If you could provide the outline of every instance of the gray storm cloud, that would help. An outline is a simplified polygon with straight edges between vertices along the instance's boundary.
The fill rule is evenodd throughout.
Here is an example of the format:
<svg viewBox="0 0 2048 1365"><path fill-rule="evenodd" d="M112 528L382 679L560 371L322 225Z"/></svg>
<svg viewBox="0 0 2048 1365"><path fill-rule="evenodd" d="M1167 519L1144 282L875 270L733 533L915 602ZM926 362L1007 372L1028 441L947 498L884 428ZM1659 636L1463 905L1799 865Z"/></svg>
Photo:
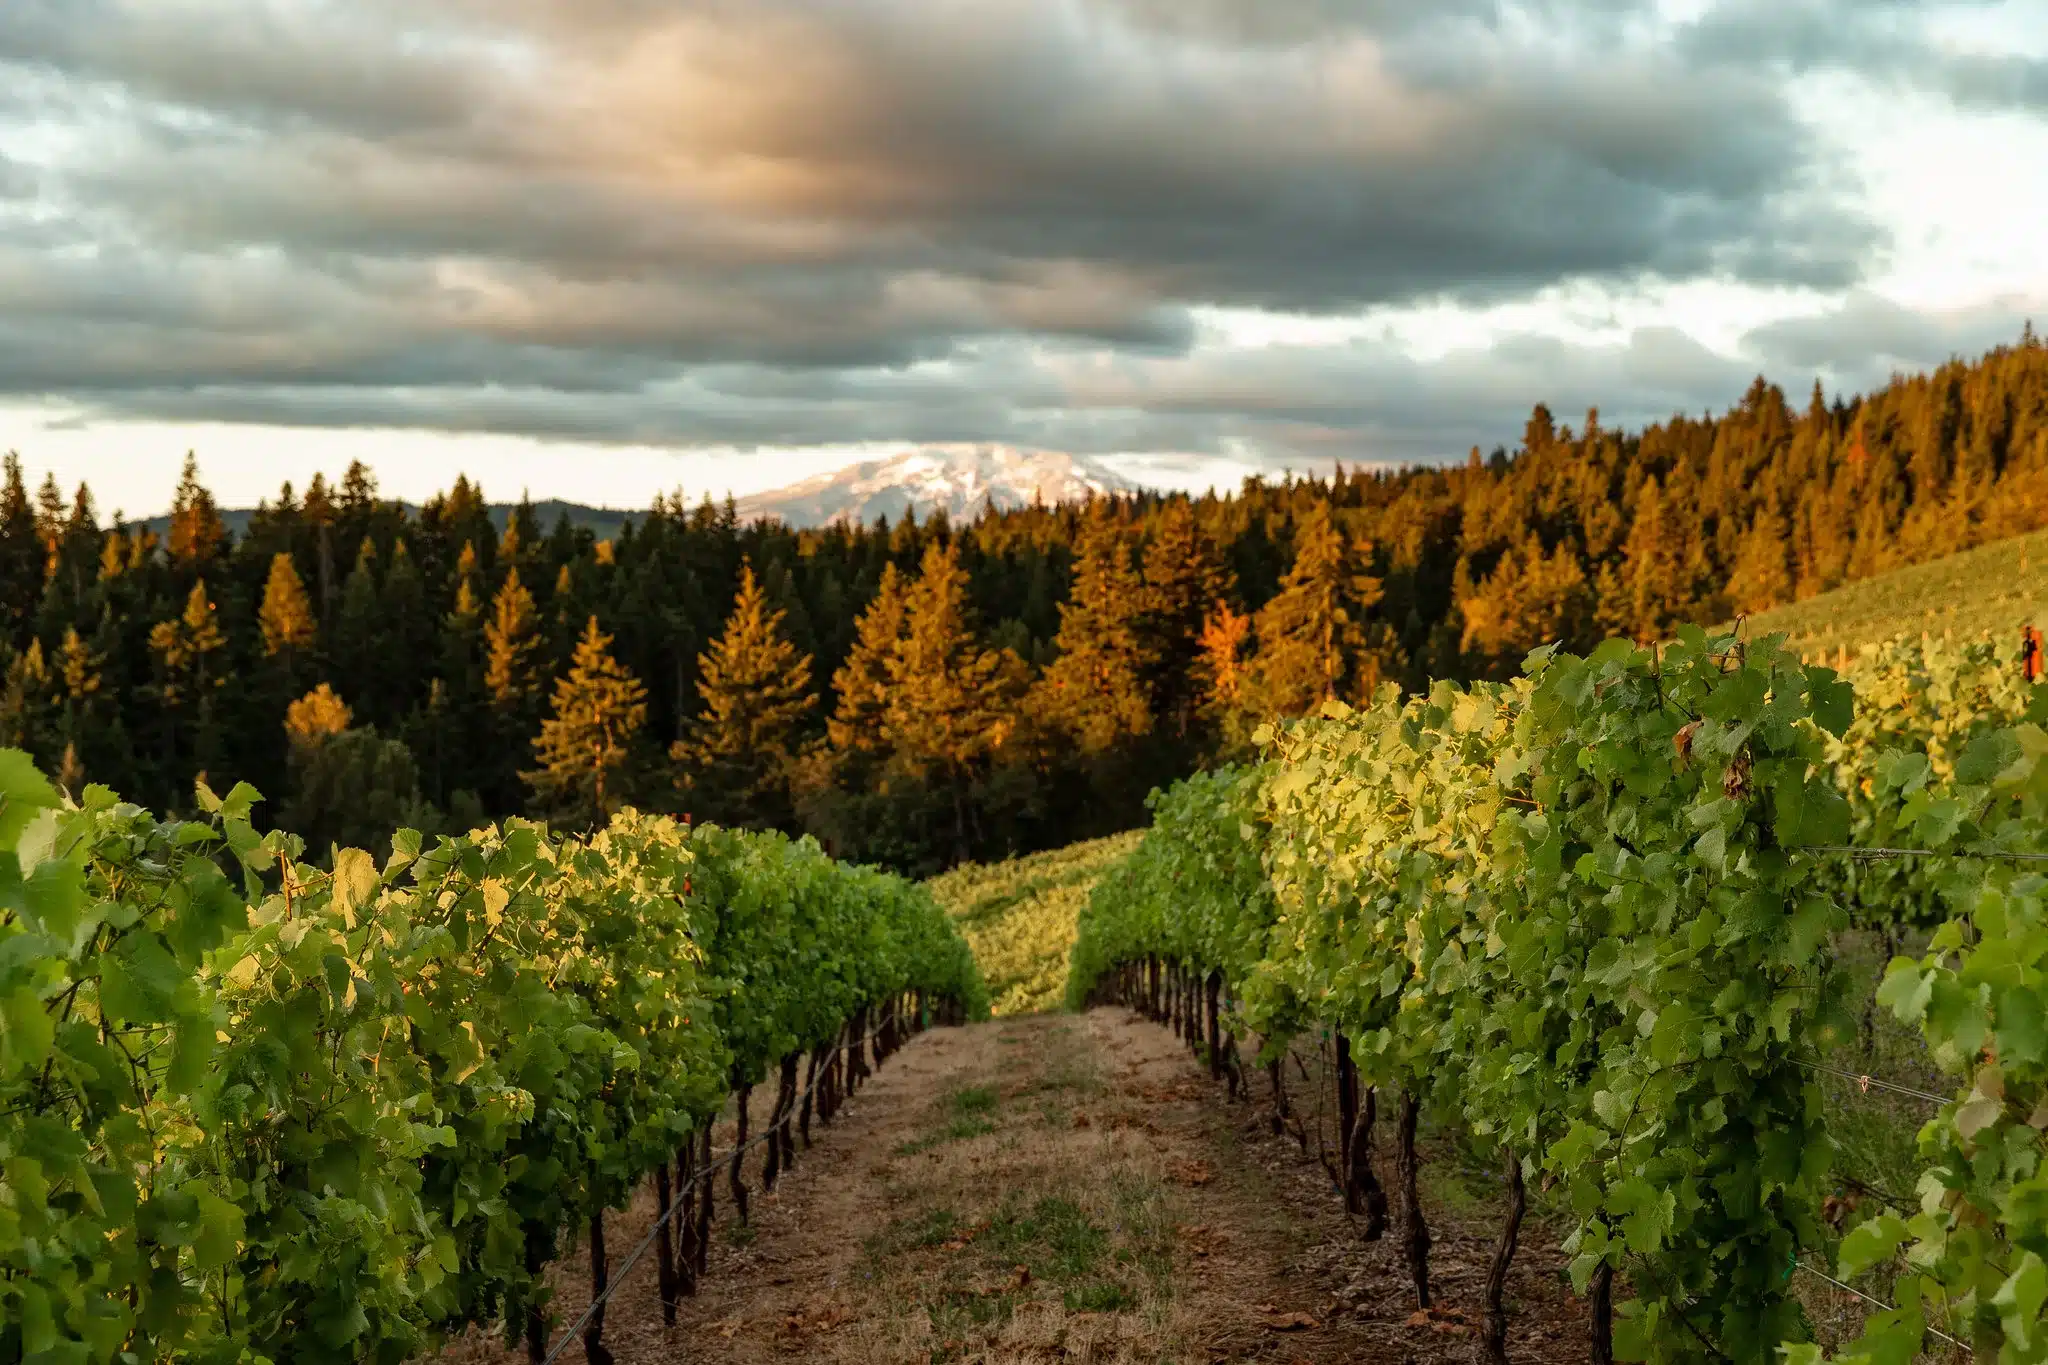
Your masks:
<svg viewBox="0 0 2048 1365"><path fill-rule="evenodd" d="M1648 5L1306 0L580 0L147 0L9 0L0 24L0 394L71 401L92 414L466 430L673 444L1005 439L1075 449L1270 449L1274 454L1444 456L1513 432L1533 397L1597 391L1644 414L1727 401L1745 376L1678 334L1640 333L1625 346L1587 349L1527 340L1422 366L1387 345L1285 349L1256 360L1204 353L1196 318L1205 306L1339 314L1432 301L1484 306L1567 281L1729 280L1847 291L1885 244L1793 111L1786 82L1809 61L1816 6L1727 7L1680 31L1655 26ZM1909 8L1891 3L1867 23L1840 4L1841 50L1892 65ZM1768 340L1802 365L1827 348L1795 330Z"/></svg>

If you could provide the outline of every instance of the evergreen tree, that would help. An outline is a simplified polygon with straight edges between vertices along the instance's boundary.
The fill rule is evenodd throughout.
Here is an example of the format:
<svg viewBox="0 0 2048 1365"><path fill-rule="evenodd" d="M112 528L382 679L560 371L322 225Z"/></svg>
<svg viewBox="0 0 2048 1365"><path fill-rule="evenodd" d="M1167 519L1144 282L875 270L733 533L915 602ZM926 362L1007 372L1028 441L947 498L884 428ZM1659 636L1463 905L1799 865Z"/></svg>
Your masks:
<svg viewBox="0 0 2048 1365"><path fill-rule="evenodd" d="M793 823L792 770L800 752L802 726L817 702L811 687L811 656L799 653L783 634L784 612L772 607L749 562L743 564L738 592L723 634L699 658L699 689L704 709L670 751L678 767L677 781L693 814L728 825L756 828L784 827Z"/></svg>
<svg viewBox="0 0 2048 1365"><path fill-rule="evenodd" d="M20 457L12 451L5 456L5 479L0 488L0 608L5 611L6 636L16 639L29 623L43 582L43 560L34 514L25 485Z"/></svg>
<svg viewBox="0 0 2048 1365"><path fill-rule="evenodd" d="M336 847L356 847L380 854L388 850L396 829L411 828L431 837L443 827L439 811L421 795L414 756L403 742L381 737L373 726L354 728L350 710L325 682L288 708L285 727L289 743L290 794L279 810L282 827L302 837L312 855L326 859Z"/></svg>
<svg viewBox="0 0 2048 1365"><path fill-rule="evenodd" d="M477 767L476 786L489 809L514 810L520 802L522 787L516 757L538 726L544 705L544 649L535 602L515 569L509 570L493 599L483 634L484 662L483 687L490 722L489 757Z"/></svg>
<svg viewBox="0 0 2048 1365"><path fill-rule="evenodd" d="M1017 726L1017 705L1024 687L1025 666L1014 654L982 648L974 637L974 613L967 594L967 579L954 545L934 540L926 549L918 578L905 596L903 635L886 663L887 685L882 728L890 769L933 787L951 809L955 859L968 858L974 833L974 791Z"/></svg>
<svg viewBox="0 0 2048 1365"><path fill-rule="evenodd" d="M56 730L67 758L64 764L73 780L64 788L75 797L81 793L83 779L119 775L125 781L135 765L122 708L105 673L107 653L86 640L74 626L66 629L56 660L56 677L59 711Z"/></svg>
<svg viewBox="0 0 2048 1365"><path fill-rule="evenodd" d="M503 715L524 714L539 694L542 676L543 648L534 601L515 569L508 572L493 600L491 618L485 627L486 668L485 685L493 707Z"/></svg>
<svg viewBox="0 0 2048 1365"><path fill-rule="evenodd" d="M1513 677L1530 651L1545 644L1558 643L1571 650L1584 650L1597 642L1593 625L1594 592L1577 553L1564 543L1548 554L1533 531L1512 545L1482 582L1472 583L1469 564L1462 559L1457 567L1455 594L1463 623L1459 646L1468 670L1481 676Z"/></svg>
<svg viewBox="0 0 2048 1365"><path fill-rule="evenodd" d="M855 642L843 666L832 677L837 706L827 726L828 741L847 775L856 781L866 778L864 759L873 760L884 751L883 725L889 697L889 663L900 647L906 620L905 586L893 563L885 565L874 596L858 618Z"/></svg>
<svg viewBox="0 0 2048 1365"><path fill-rule="evenodd" d="M484 696L483 635L483 609L476 590L477 572L475 547L467 541L457 562L453 602L442 623L439 651L439 679L446 684L451 705L469 707L480 703Z"/></svg>
<svg viewBox="0 0 2048 1365"><path fill-rule="evenodd" d="M66 506L54 473L47 473L38 491L35 515L38 540L42 554L43 568L42 578L45 583L56 573L67 526Z"/></svg>
<svg viewBox="0 0 2048 1365"><path fill-rule="evenodd" d="M603 633L592 615L579 643L569 672L555 683L552 711L532 745L540 766L520 774L531 790L533 814L565 828L588 828L602 823L630 801L641 768L640 741L647 711L644 686L610 654L611 637Z"/></svg>
<svg viewBox="0 0 2048 1365"><path fill-rule="evenodd" d="M1203 699L1197 663L1203 654L1202 637L1209 622L1223 606L1230 591L1230 576L1212 539L1201 527L1188 500L1167 503L1144 555L1143 568L1145 614L1141 626L1149 645L1148 680L1154 713L1179 736L1187 736Z"/></svg>
<svg viewBox="0 0 2048 1365"><path fill-rule="evenodd" d="M173 560L182 567L203 574L226 544L227 536L212 494L199 483L196 456L188 452L179 483L174 494L168 538L168 550Z"/></svg>
<svg viewBox="0 0 2048 1365"><path fill-rule="evenodd" d="M164 707L163 762L182 794L187 771L204 771L215 756L214 699L223 681L219 659L226 641L204 578L195 582L178 617L159 622L150 630L149 643L157 664L157 695ZM180 763L189 763L192 768L181 771Z"/></svg>
<svg viewBox="0 0 2048 1365"><path fill-rule="evenodd" d="M343 693L355 697L360 708L372 722L386 718L383 690L385 625L377 569L377 549L371 537L362 537L353 566L344 582L333 630L328 662Z"/></svg>
<svg viewBox="0 0 2048 1365"><path fill-rule="evenodd" d="M311 602L292 556L287 552L273 554L259 612L259 623L266 655L278 660L287 674L293 673L298 662L309 654L317 638L317 624Z"/></svg>
<svg viewBox="0 0 2048 1365"><path fill-rule="evenodd" d="M1381 599L1381 583L1364 572L1356 545L1324 503L1316 503L1296 527L1294 560L1275 597L1256 614L1258 650L1251 672L1251 696L1256 709L1265 716L1306 714L1330 699L1359 696L1378 680L1379 661L1369 656L1368 610Z"/></svg>
<svg viewBox="0 0 2048 1365"><path fill-rule="evenodd" d="M1151 730L1152 715L1144 681L1148 660L1141 618L1146 602L1139 575L1132 566L1130 540L1113 515L1098 504L1085 516L1078 540L1073 589L1060 609L1057 657L1033 691L1034 708L1054 731L1070 738L1080 756L1098 756Z"/></svg>
<svg viewBox="0 0 2048 1365"><path fill-rule="evenodd" d="M436 624L428 609L423 582L404 537L393 542L390 567L385 574L381 594L383 624L381 650L385 662L382 672L382 701L388 716L401 716L408 712L419 696L421 678L430 671L436 639Z"/></svg>
<svg viewBox="0 0 2048 1365"><path fill-rule="evenodd" d="M307 694L293 701L286 709L285 728L288 740L295 747L309 746L333 737L351 728L353 721L353 712L333 690L330 684L323 682Z"/></svg>
<svg viewBox="0 0 2048 1365"><path fill-rule="evenodd" d="M27 647L18 653L6 664L4 688L0 688L0 745L27 750L46 766L55 755L54 696L52 681L40 640L31 638Z"/></svg>

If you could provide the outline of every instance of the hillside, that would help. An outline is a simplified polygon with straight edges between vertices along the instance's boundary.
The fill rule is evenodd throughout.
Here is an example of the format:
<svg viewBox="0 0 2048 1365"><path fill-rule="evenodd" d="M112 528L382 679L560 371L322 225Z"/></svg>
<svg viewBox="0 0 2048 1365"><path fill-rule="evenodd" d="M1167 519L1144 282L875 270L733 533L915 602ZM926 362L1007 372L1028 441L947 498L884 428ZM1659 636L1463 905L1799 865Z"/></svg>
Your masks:
<svg viewBox="0 0 2048 1365"><path fill-rule="evenodd" d="M1795 648L1810 658L1821 658L1906 633L2017 634L2024 625L2042 623L2048 598L2048 530L2001 540L1924 564L1910 566L1853 583L1803 601L1762 612L1747 618L1752 636L1783 632Z"/></svg>
<svg viewBox="0 0 2048 1365"><path fill-rule="evenodd" d="M1024 1014L1057 1008L1065 992L1068 957L1074 941L1078 914L1100 876L1135 847L1142 833L1135 831L992 864L965 864L925 883L964 933L985 976L996 1015Z"/></svg>

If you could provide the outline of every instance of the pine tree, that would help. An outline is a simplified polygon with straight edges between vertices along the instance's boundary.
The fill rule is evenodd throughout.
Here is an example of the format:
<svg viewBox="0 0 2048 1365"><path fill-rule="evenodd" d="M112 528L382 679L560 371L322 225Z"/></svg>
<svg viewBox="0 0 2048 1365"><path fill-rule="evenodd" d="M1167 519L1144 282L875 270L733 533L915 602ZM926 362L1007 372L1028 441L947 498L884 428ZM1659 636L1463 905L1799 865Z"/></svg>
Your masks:
<svg viewBox="0 0 2048 1365"><path fill-rule="evenodd" d="M318 632L311 602L292 556L281 551L273 556L259 611L259 622L266 654L280 660L287 672L313 647Z"/></svg>
<svg viewBox="0 0 2048 1365"><path fill-rule="evenodd" d="M1577 552L1564 543L1546 554L1539 538L1530 531L1509 548L1482 582L1472 583L1469 564L1462 558L1454 575L1454 593L1464 622L1458 647L1470 669L1484 676L1507 677L1517 675L1528 652L1544 644L1561 643L1566 649L1583 650L1596 643L1593 626L1594 593Z"/></svg>
<svg viewBox="0 0 2048 1365"><path fill-rule="evenodd" d="M403 537L393 542L390 566L385 574L380 595L383 627L380 650L384 657L381 698L387 717L397 717L407 712L419 697L421 677L432 672L431 660L436 641L436 624L427 607L424 583Z"/></svg>
<svg viewBox="0 0 2048 1365"><path fill-rule="evenodd" d="M8 636L16 636L29 624L42 584L43 560L34 513L25 485L20 457L11 451L6 455L4 487L0 487L0 610L4 610Z"/></svg>
<svg viewBox="0 0 2048 1365"><path fill-rule="evenodd" d="M510 570L493 599L491 618L485 627L486 666L485 685L494 708L502 714L524 714L539 694L543 648L533 596L520 581L517 569Z"/></svg>
<svg viewBox="0 0 2048 1365"><path fill-rule="evenodd" d="M180 616L157 623L150 631L149 642L156 659L158 676L157 695L164 706L163 758L167 772L177 772L181 761L189 760L193 767L203 772L213 759L216 739L213 703L223 680L218 660L226 641L203 577L194 583Z"/></svg>
<svg viewBox="0 0 2048 1365"><path fill-rule="evenodd" d="M1017 724L1017 704L1024 687L1025 665L1011 652L985 649L975 640L973 612L967 594L968 581L954 545L934 540L924 554L919 577L905 596L903 636L886 662L887 687L883 715L883 737L891 769L936 788L952 807L955 856L964 860L970 853L969 803L974 785L1002 749Z"/></svg>
<svg viewBox="0 0 2048 1365"><path fill-rule="evenodd" d="M893 562L885 565L874 596L858 618L855 642L843 666L833 675L832 684L837 703L827 727L827 738L843 769L880 755L884 751L883 726L889 694L889 661L899 649L905 626L905 586Z"/></svg>
<svg viewBox="0 0 2048 1365"><path fill-rule="evenodd" d="M1198 675L1204 684L1206 703L1226 710L1235 710L1243 704L1246 685L1245 648L1251 636L1252 618L1235 611L1226 603L1219 605L1215 612L1204 624L1199 639Z"/></svg>
<svg viewBox="0 0 2048 1365"><path fill-rule="evenodd" d="M67 524L66 508L61 490L53 473L47 473L38 491L35 517L38 537L43 559L43 578L45 582L56 573Z"/></svg>
<svg viewBox="0 0 2048 1365"><path fill-rule="evenodd" d="M167 705L183 708L202 703L221 682L214 659L226 643L215 609L203 579L194 584L179 617L157 623L150 632L150 643L158 658L162 676L161 691Z"/></svg>
<svg viewBox="0 0 2048 1365"><path fill-rule="evenodd" d="M446 682L452 704L468 707L483 696L484 685L480 651L482 628L482 607L476 592L477 558L473 543L465 542L454 573L455 590L452 606L443 619L440 652L440 679Z"/></svg>
<svg viewBox="0 0 2048 1365"><path fill-rule="evenodd" d="M646 691L637 678L615 661L609 650L611 641L592 616L579 643L569 672L555 683L552 711L532 745L540 766L520 774L531 790L533 814L567 828L587 828L600 824L629 802L640 768L640 734L646 718Z"/></svg>
<svg viewBox="0 0 2048 1365"><path fill-rule="evenodd" d="M1379 676L1378 660L1369 657L1368 610L1381 599L1381 583L1363 572L1358 549L1324 503L1318 502L1303 516L1296 529L1294 562L1281 582L1279 593L1256 614L1258 652L1252 666L1252 700L1262 715L1300 716L1329 700L1360 694Z"/></svg>
<svg viewBox="0 0 2048 1365"><path fill-rule="evenodd" d="M729 825L757 828L786 827L795 819L790 795L793 766L799 756L802 725L817 703L811 687L811 656L799 653L783 634L784 612L772 607L749 562L743 564L738 592L724 632L697 661L703 710L670 752L679 769L677 780L693 813Z"/></svg>
<svg viewBox="0 0 2048 1365"><path fill-rule="evenodd" d="M225 544L226 532L211 493L199 483L196 457L188 452L179 483L174 494L168 540L169 554L180 565L204 572Z"/></svg>
<svg viewBox="0 0 2048 1365"><path fill-rule="evenodd" d="M32 637L26 647L9 661L5 671L4 688L0 688L0 745L27 750L45 764L53 755L54 726L52 681L40 640Z"/></svg>
<svg viewBox="0 0 2048 1365"><path fill-rule="evenodd" d="M289 705L284 725L289 743L290 794L279 810L281 826L305 839L309 853L323 857L334 847L358 847L378 853L389 847L393 831L406 827L431 836L442 828L441 814L421 795L416 761L405 743L382 737L374 726L354 727L352 712L326 683Z"/></svg>
<svg viewBox="0 0 2048 1365"><path fill-rule="evenodd" d="M350 729L353 723L353 712L333 690L330 684L323 682L310 692L290 703L286 711L285 728L288 739L294 747L304 747L316 744Z"/></svg>
<svg viewBox="0 0 2048 1365"><path fill-rule="evenodd" d="M56 728L66 756L64 764L75 781L64 786L76 797L87 774L123 775L133 762L120 705L105 677L106 654L87 641L75 627L67 628L57 655L55 668L59 713Z"/></svg>
<svg viewBox="0 0 2048 1365"><path fill-rule="evenodd" d="M1230 576L1212 539L1198 525L1190 502L1178 498L1165 506L1143 560L1145 614L1141 626L1149 646L1148 680L1154 713L1179 736L1187 736L1203 699L1197 664L1204 652L1201 640L1209 623L1223 605L1231 589Z"/></svg>
<svg viewBox="0 0 2048 1365"><path fill-rule="evenodd" d="M1139 575L1132 566L1130 540L1113 515L1097 505L1084 518L1078 541L1073 587L1067 602L1060 607L1060 625L1056 640L1059 654L1033 691L1034 710L1056 731L1070 737L1081 756L1096 756L1150 731L1153 718L1144 683L1148 660L1140 619L1146 603Z"/></svg>

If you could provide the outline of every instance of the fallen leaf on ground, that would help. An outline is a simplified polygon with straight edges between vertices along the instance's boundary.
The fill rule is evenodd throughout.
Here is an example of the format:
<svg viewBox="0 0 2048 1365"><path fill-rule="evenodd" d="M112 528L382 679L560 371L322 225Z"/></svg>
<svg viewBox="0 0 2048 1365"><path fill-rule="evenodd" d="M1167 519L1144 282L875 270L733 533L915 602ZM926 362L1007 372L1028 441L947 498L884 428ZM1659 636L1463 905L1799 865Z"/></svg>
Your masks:
<svg viewBox="0 0 2048 1365"><path fill-rule="evenodd" d="M1307 1313L1299 1312L1293 1312L1268 1315L1262 1322L1271 1331L1290 1331L1312 1329L1318 1326L1317 1321Z"/></svg>

